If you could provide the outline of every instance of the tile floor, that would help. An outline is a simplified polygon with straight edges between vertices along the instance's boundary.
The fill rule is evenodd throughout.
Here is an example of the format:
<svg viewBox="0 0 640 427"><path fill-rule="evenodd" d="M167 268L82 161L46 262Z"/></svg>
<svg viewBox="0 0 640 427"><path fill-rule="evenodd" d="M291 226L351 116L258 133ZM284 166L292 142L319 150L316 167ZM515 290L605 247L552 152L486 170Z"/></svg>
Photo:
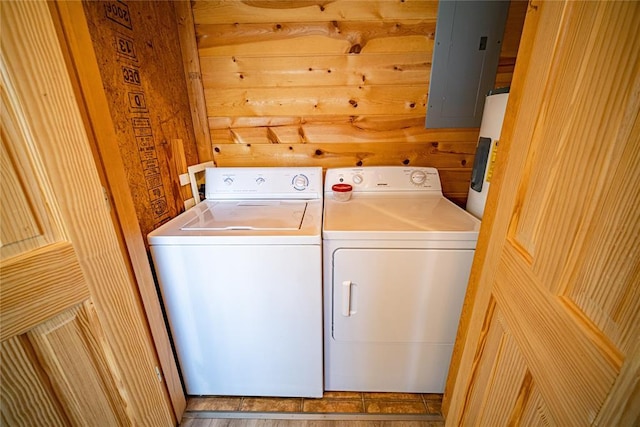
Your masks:
<svg viewBox="0 0 640 427"><path fill-rule="evenodd" d="M282 398L260 397L211 396L189 397L187 411L232 412L266 412L295 413L370 414L409 415L441 415L440 411L442 398L442 394L392 393L344 392L325 392L323 398Z"/></svg>

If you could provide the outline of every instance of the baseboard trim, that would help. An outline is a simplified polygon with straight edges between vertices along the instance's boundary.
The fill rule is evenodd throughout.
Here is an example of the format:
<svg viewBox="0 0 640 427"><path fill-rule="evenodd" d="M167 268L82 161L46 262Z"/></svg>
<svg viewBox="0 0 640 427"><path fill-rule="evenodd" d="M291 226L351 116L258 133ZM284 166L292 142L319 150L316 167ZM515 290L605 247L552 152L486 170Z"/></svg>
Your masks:
<svg viewBox="0 0 640 427"><path fill-rule="evenodd" d="M186 411L183 416L184 418L205 419L266 419L289 420L370 420L393 421L445 421L441 415L425 414L378 414L348 413L318 413L296 412L248 412L226 411Z"/></svg>

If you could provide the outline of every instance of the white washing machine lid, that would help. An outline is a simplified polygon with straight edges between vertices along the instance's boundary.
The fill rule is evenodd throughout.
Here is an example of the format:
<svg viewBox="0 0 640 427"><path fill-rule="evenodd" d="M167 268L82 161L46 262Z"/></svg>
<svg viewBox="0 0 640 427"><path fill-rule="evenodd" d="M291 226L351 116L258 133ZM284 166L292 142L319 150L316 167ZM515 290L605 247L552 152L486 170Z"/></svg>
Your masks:
<svg viewBox="0 0 640 427"><path fill-rule="evenodd" d="M301 227L307 203L303 202L272 200L243 200L239 201L226 201L210 202L206 204L206 209L202 209L197 216L182 226L182 230L206 231L215 230L297 230Z"/></svg>
<svg viewBox="0 0 640 427"><path fill-rule="evenodd" d="M330 197L325 197L325 205L323 229L323 239L374 240L445 240L468 241L475 247L480 226L480 221L441 195L430 195L411 193L384 194L380 193L355 193L348 202L339 202Z"/></svg>
<svg viewBox="0 0 640 427"><path fill-rule="evenodd" d="M250 244L321 244L322 200L316 200L226 200L222 201L206 200L178 216L150 233L148 239L150 245L200 245L223 244L235 245Z"/></svg>

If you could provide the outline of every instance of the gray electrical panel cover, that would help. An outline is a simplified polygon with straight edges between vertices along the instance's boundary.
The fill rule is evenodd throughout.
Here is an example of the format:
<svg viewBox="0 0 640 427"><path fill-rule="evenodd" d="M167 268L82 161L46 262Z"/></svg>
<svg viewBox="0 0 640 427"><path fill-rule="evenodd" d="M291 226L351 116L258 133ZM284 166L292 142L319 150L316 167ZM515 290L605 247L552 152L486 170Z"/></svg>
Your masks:
<svg viewBox="0 0 640 427"><path fill-rule="evenodd" d="M486 95L493 87L497 70L509 5L510 1L464 1L442 0L439 5L426 117L426 128L463 128L480 126Z"/></svg>

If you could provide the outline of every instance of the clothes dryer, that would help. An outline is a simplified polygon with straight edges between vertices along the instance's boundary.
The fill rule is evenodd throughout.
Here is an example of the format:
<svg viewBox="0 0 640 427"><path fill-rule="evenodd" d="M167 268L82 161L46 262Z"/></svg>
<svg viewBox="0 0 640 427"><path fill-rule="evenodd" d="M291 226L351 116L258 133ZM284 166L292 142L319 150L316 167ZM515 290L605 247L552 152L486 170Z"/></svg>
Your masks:
<svg viewBox="0 0 640 427"><path fill-rule="evenodd" d="M324 274L325 390L439 393L443 392L480 225L477 219L445 198L442 193L438 170L431 168L405 167L332 168L326 171L323 234ZM351 197L347 200L340 195L334 196L332 188L336 183L352 186Z"/></svg>
<svg viewBox="0 0 640 427"><path fill-rule="evenodd" d="M321 264L322 168L211 168L206 170L206 200L149 234L148 239L173 340L187 391L191 395L299 396L321 398L323 390Z"/></svg>

